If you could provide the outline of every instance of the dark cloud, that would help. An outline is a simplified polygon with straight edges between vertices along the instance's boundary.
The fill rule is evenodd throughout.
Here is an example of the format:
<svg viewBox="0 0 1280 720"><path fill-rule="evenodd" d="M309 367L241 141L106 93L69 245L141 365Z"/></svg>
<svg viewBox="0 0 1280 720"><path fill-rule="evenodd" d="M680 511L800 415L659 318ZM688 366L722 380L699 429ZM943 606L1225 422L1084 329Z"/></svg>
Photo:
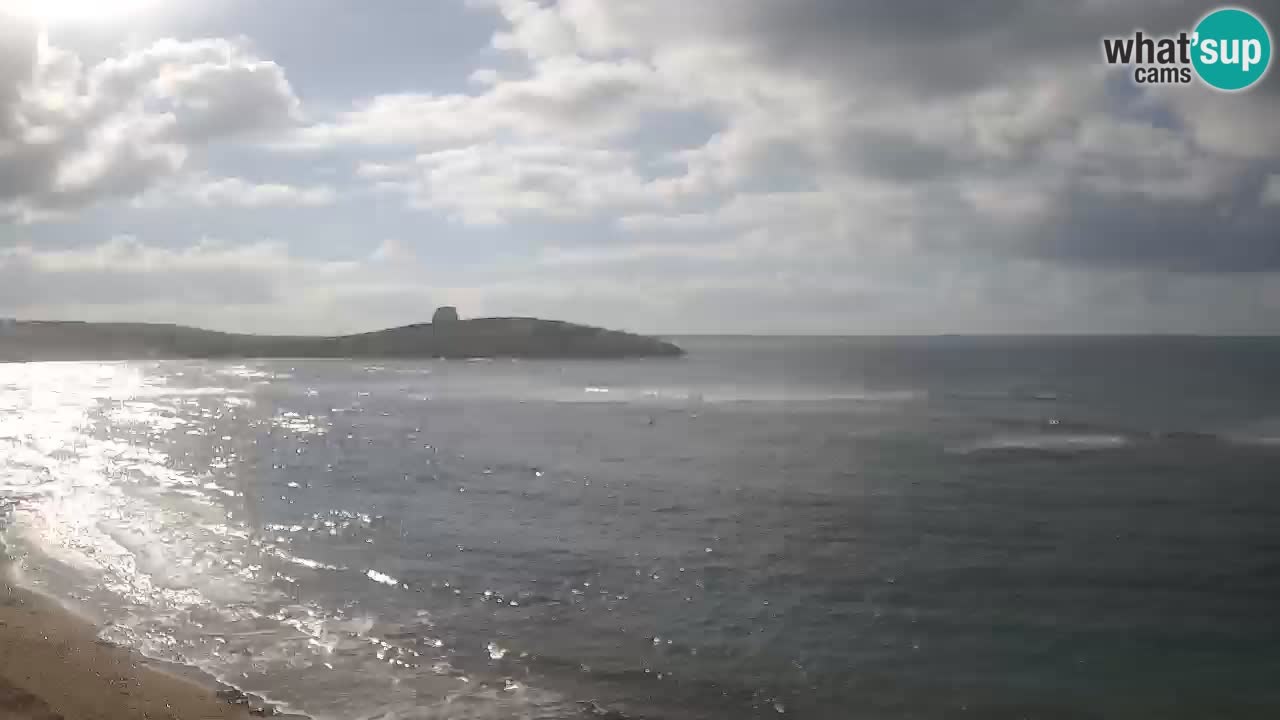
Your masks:
<svg viewBox="0 0 1280 720"><path fill-rule="evenodd" d="M1101 69L1100 38L1143 30L1158 33L1187 29L1219 3L1183 1L1103 3L1080 0L983 0L975 2L800 0L784 3L762 1L734 3L735 12L709 33L754 55L763 69L786 68L822 84L849 118L832 117L820 165L855 178L873 178L917 187L985 185L1011 199L1030 189L1044 205L1034 223L1016 223L1012 238L1000 218L956 212L944 231L933 217L919 227L925 245L952 245L936 236L959 237L978 253L995 247L1072 266L1214 273L1280 271L1280 212L1258 206L1266 175L1280 171L1280 73L1275 72L1246 95L1234 96L1195 88L1135 89L1123 100L1071 85L1095 82L1087 73ZM1126 112L1169 118L1174 130L1124 121ZM869 126L861 114L886 96L896 100ZM1277 26L1275 3L1240 2Z"/></svg>
<svg viewBox="0 0 1280 720"><path fill-rule="evenodd" d="M1197 202L1184 200L1157 202L1085 191L1078 188L1067 195L1050 220L1022 245L1029 253L1046 259L1097 268L1129 268L1166 270L1180 272L1231 273L1280 272L1280 208L1259 208L1257 202L1263 188L1260 177L1256 182L1245 182L1219 200Z"/></svg>
<svg viewBox="0 0 1280 720"><path fill-rule="evenodd" d="M722 20L709 30L755 51L769 64L788 66L829 78L833 82L871 82L931 94L963 92L1004 82L1032 66L1052 66L1067 62L1094 61L1101 56L1101 38L1140 29L1159 34L1190 28L1202 15L1222 4L1203 0L1153 0L1126 2L1098 2L1094 0L976 0L969 2L937 2L933 0L788 0L712 0L723 9ZM1253 9L1264 17L1275 14L1276 5L1266 0L1250 0L1233 5Z"/></svg>
<svg viewBox="0 0 1280 720"><path fill-rule="evenodd" d="M838 158L860 173L904 183L927 182L950 176L966 167L972 170L972 163L967 161L954 149L932 144L928 144L910 136L886 130L870 130L853 133L841 140L842 151Z"/></svg>
<svg viewBox="0 0 1280 720"><path fill-rule="evenodd" d="M8 14L0 7L0 134L12 127L14 109L18 100L20 89L32 79L34 73L36 46L36 35L34 27L30 23Z"/></svg>

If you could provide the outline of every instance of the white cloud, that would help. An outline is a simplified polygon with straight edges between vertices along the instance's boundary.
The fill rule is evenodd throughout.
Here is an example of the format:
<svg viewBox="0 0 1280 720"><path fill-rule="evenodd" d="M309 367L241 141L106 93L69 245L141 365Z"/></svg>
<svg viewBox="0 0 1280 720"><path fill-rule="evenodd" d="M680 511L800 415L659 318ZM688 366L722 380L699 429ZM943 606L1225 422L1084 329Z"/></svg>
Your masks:
<svg viewBox="0 0 1280 720"><path fill-rule="evenodd" d="M300 131L290 144L303 148L320 148L347 145L410 145L422 148L439 148L507 135L516 138L556 138L558 142L586 144L635 129L647 113L678 107L680 102L650 66L629 59L589 62L573 56L548 58L534 63L524 78L503 77L489 68L473 72L472 79L486 88L478 95L402 93L374 96L328 122L315 124Z"/></svg>
<svg viewBox="0 0 1280 720"><path fill-rule="evenodd" d="M379 179L381 188L406 194L415 206L437 210L462 223L476 225L499 225L527 214L567 219L588 217L605 210L612 211L646 203L652 194L649 184L633 170L628 154L620 151L592 150L569 146L528 144L513 146L487 144L423 153L413 162L398 166L370 165L360 168L362 176Z"/></svg>
<svg viewBox="0 0 1280 720"><path fill-rule="evenodd" d="M128 318L141 321L179 322L217 329L269 332L309 332L358 331L428 319L434 302L451 297L449 287L433 287L424 281L422 265L411 251L386 245L371 255L338 260L319 260L295 253L284 243L266 241L238 245L206 239L183 246L154 245L123 235L98 244L75 249L41 249L26 245L0 249L0 315L30 318L98 320Z"/></svg>
<svg viewBox="0 0 1280 720"><path fill-rule="evenodd" d="M108 197L134 197L185 167L193 149L220 140L252 137L289 126L300 119L300 105L279 65L256 56L243 42L223 39L190 41L162 40L141 49L105 59L87 68L77 55L44 42L23 44L27 35L21 30L0 37L0 55L25 61L31 72L0 76L0 196L0 215L28 221L81 208Z"/></svg>
<svg viewBox="0 0 1280 720"><path fill-rule="evenodd" d="M160 185L140 196L134 202L136 207L173 207L192 206L210 208L320 207L333 204L337 198L337 191L328 185L299 186L277 183L257 183L237 177L213 177L198 174Z"/></svg>

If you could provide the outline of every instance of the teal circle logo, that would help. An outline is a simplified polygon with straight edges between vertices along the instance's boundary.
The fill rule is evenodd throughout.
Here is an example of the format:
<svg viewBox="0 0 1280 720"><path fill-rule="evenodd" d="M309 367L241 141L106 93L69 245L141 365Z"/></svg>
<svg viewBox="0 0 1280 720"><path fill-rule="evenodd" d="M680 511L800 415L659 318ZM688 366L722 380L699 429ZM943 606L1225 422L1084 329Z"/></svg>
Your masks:
<svg viewBox="0 0 1280 720"><path fill-rule="evenodd" d="M1245 89L1256 83L1266 74L1271 58L1271 36L1265 24L1250 12L1236 8L1221 8L1210 13L1201 20L1194 30L1192 60L1196 71L1204 82L1218 90L1233 91Z"/></svg>

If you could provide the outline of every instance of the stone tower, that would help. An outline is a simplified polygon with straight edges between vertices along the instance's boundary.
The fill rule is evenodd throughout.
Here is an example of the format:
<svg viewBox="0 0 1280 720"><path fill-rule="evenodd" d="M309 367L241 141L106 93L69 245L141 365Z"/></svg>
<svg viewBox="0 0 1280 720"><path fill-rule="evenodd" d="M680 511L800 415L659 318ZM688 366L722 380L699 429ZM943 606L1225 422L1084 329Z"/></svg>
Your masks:
<svg viewBox="0 0 1280 720"><path fill-rule="evenodd" d="M433 313L432 324L435 325L456 322L460 319L456 307L452 306L441 306Z"/></svg>

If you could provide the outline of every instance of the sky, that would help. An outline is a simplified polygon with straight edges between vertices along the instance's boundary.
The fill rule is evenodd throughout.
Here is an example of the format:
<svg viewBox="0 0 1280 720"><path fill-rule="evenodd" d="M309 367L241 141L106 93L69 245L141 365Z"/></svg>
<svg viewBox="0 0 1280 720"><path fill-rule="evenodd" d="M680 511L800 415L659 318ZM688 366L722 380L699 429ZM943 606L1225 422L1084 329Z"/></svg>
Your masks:
<svg viewBox="0 0 1280 720"><path fill-rule="evenodd" d="M0 0L0 317L171 322L244 332L339 333L427 321L436 305L454 304L467 316L530 315L661 334L1203 333L1280 333L1280 71L1242 93L1221 93L1199 85L1138 86L1129 71L1103 64L1101 38L1189 29L1216 4L1175 0L557 0L44 0ZM1238 3L1280 29L1280 4Z"/></svg>

